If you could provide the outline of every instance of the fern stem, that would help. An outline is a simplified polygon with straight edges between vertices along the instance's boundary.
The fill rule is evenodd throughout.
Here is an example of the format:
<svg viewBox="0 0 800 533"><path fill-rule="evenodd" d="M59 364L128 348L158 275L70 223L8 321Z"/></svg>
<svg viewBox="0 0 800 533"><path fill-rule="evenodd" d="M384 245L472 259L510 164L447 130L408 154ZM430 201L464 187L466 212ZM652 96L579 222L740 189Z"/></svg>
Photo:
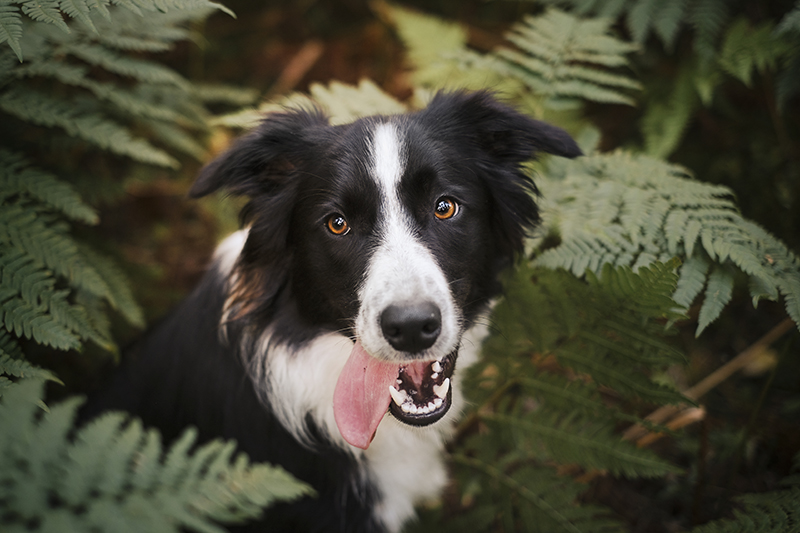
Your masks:
<svg viewBox="0 0 800 533"><path fill-rule="evenodd" d="M749 347L724 365L684 392L684 396L692 400L696 400L746 366L765 347L776 341L794 327L794 323L791 318L786 318ZM644 419L655 424L660 424L672 417L684 407L679 405L665 405L644 418ZM623 439L635 440L645 435L648 431L638 424L628 429L623 435Z"/></svg>

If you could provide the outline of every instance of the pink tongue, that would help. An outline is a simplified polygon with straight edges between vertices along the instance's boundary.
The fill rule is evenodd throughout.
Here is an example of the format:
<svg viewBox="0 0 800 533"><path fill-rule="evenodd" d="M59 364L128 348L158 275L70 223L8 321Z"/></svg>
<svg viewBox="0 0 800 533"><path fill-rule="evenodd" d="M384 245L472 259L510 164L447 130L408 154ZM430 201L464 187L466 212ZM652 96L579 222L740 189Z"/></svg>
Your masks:
<svg viewBox="0 0 800 533"><path fill-rule="evenodd" d="M378 425L387 411L391 399L388 388L395 383L399 370L399 365L380 361L368 354L363 348L357 341L339 377L334 393L333 403L335 420L344 439L352 445L362 449L368 449Z"/></svg>

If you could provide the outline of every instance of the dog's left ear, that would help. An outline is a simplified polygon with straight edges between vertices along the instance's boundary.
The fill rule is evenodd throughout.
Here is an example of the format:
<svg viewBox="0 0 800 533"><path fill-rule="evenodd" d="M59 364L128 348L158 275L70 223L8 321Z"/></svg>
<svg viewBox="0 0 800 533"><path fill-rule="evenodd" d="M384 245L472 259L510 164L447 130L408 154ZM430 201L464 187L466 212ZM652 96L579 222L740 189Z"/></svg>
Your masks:
<svg viewBox="0 0 800 533"><path fill-rule="evenodd" d="M438 93L427 107L421 114L427 118L441 131L447 131L449 137L466 135L468 142L488 155L502 162L519 163L529 160L538 152L544 152L564 157L573 158L583 154L569 134L562 129L526 116L496 100L489 92L455 92L453 93Z"/></svg>
<svg viewBox="0 0 800 533"><path fill-rule="evenodd" d="M536 188L530 177L521 169L521 164L533 158L539 151L570 158L583 154L571 136L560 128L530 118L499 102L488 92L438 93L425 110L420 111L420 117L436 135L455 140L468 154L475 154L469 158L469 166L484 182L493 205L492 220L499 269L523 250L526 233L539 222L539 214L535 200Z"/></svg>

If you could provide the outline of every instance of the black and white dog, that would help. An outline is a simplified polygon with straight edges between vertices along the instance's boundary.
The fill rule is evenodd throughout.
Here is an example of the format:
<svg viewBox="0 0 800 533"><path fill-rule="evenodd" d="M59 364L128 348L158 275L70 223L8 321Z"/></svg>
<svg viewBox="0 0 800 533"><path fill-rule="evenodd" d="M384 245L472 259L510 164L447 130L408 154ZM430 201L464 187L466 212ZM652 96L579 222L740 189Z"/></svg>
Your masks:
<svg viewBox="0 0 800 533"><path fill-rule="evenodd" d="M523 116L485 93L438 94L426 109L406 115L369 117L334 127L317 111L288 111L272 115L204 169L189 193L196 198L221 189L250 198L242 214L247 227L223 241L205 278L191 296L128 354L126 364L90 410L114 408L131 411L172 439L190 424L198 427L202 439L231 438L254 460L276 463L315 488L318 496L268 508L259 531L398 531L414 512L414 504L436 496L447 482L442 451L463 403L456 369L475 360L485 325L480 317L499 290L497 276L523 249L524 235L538 220L534 186L519 166L539 151L575 158L581 151L563 130Z"/></svg>

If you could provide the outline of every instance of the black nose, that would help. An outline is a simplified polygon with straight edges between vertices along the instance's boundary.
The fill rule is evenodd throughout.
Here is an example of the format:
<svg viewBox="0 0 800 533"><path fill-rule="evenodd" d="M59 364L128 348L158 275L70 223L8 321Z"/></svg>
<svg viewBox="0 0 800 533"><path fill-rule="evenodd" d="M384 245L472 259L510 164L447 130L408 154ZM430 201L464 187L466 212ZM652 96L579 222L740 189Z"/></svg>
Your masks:
<svg viewBox="0 0 800 533"><path fill-rule="evenodd" d="M432 346L440 334L441 328L441 314L438 306L431 302L423 302L418 304L390 305L380 314L381 326L384 336L391 346L400 351L416 353Z"/></svg>

